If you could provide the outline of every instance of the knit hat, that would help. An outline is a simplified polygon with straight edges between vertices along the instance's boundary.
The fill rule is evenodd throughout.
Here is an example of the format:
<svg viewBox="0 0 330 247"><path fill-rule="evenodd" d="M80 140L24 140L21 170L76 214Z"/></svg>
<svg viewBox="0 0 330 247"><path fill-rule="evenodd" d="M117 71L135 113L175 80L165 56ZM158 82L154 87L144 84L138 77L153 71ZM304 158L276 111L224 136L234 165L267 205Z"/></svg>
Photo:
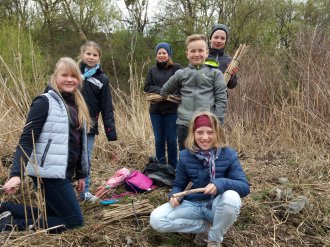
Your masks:
<svg viewBox="0 0 330 247"><path fill-rule="evenodd" d="M155 53L157 54L158 50L162 48L166 50L167 53L171 58L173 53L172 50L171 45L165 42L162 42L158 44L157 45L155 49Z"/></svg>
<svg viewBox="0 0 330 247"><path fill-rule="evenodd" d="M229 29L226 25L222 24L217 24L213 26L210 36L210 40L211 39L214 32L218 30L223 30L226 34L226 43L228 42L229 38Z"/></svg>
<svg viewBox="0 0 330 247"><path fill-rule="evenodd" d="M210 120L208 116L206 115L203 115L199 116L195 119L194 124L194 131L199 128L204 126L212 128L212 125Z"/></svg>

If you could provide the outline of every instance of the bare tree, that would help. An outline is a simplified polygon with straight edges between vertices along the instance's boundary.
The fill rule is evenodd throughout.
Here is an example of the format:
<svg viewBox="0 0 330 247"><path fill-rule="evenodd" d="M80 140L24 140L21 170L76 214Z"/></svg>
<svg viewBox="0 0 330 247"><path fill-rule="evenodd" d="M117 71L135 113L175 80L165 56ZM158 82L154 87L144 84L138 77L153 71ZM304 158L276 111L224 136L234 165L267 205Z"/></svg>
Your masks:
<svg viewBox="0 0 330 247"><path fill-rule="evenodd" d="M0 9L0 17L2 20L6 19L12 22L16 22L20 23L20 26L24 28L28 27L31 14L29 7L29 0L2 0L0 3L1 8Z"/></svg>
<svg viewBox="0 0 330 247"><path fill-rule="evenodd" d="M144 32L145 28L149 21L148 18L148 12L149 0L125 0L125 5L129 13L129 16L125 18L124 22L128 23L131 28L141 34Z"/></svg>
<svg viewBox="0 0 330 247"><path fill-rule="evenodd" d="M55 43L55 34L54 23L53 21L58 12L60 7L59 2L60 4L61 0L32 0L37 3L40 8L42 13L43 13L44 23L44 27L45 29L45 26L48 31L51 50L52 52L54 51Z"/></svg>

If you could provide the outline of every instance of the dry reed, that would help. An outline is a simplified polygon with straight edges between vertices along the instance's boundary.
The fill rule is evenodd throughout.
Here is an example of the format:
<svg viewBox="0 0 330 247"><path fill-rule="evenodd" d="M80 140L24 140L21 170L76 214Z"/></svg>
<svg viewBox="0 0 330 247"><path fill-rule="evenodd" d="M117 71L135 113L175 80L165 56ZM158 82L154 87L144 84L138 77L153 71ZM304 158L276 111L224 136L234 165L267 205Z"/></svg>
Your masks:
<svg viewBox="0 0 330 247"><path fill-rule="evenodd" d="M329 127L330 119L330 90L329 51L322 48L330 46L330 40L316 37L311 44L306 33L297 43L295 53L286 54L286 59L280 60L276 57L267 56L251 47L251 51L240 68L239 87L229 91L229 102L225 123L225 128L230 144L237 149L244 168L251 183L251 194L243 200L243 205L240 216L235 224L226 235L224 244L228 246L330 246L329 229L330 222L329 215L330 200L329 196L330 170L330 157L329 152L330 144ZM131 65L130 93L113 88L116 123L119 141L108 143L101 126L101 132L96 141L92 171L93 190L114 172L123 166L140 169L146 162L149 154L154 154L154 143L148 110L148 104L142 92L143 76ZM123 246L127 243L124 236L131 236L135 246L146 246L165 245L174 239L179 246L191 246L193 235L159 234L150 229L147 218L141 218L141 231L137 229L130 219L105 225L99 224L102 218L101 207L82 204L85 217L85 228L65 232L61 236L41 234L37 237L31 236L15 242L16 246L41 245L45 243L49 246ZM23 106L20 102L30 102L12 93L9 98L3 77L0 77L0 116L0 156L5 157L10 155L17 143L18 137L24 123L22 109L17 112L15 108ZM311 203L297 214L272 210L273 206L286 202L287 198L276 202L274 189L286 186L292 189L294 196L306 195ZM168 191L164 189L158 189L150 193L141 195L141 199L146 199L156 207L167 200L166 195ZM0 242L9 245L24 233L14 233L0 235ZM8 174L8 167L0 166L1 182L5 181ZM0 199L22 202L22 196L10 197L2 194ZM279 182L279 178L288 178L288 183L284 185Z"/></svg>

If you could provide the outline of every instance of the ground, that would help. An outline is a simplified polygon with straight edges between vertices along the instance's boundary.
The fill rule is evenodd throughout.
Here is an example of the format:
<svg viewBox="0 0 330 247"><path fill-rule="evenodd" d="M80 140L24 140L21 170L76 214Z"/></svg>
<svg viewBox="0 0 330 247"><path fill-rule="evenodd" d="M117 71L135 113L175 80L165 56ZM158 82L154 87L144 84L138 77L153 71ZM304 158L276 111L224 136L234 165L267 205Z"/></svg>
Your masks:
<svg viewBox="0 0 330 247"><path fill-rule="evenodd" d="M329 229L329 206L330 196L327 175L329 162L326 157L317 159L313 157L303 161L291 154L279 153L256 154L240 152L241 161L251 184L251 192L249 196L243 199L243 206L238 220L225 236L223 246L330 246ZM0 240L3 246L193 246L193 234L161 234L154 231L150 228L148 214L131 217L110 223L105 220L105 215L123 204L132 205L132 199L135 204L142 200L146 200L155 207L165 202L169 188L158 188L151 192L122 198L120 202L114 206L104 206L87 202L81 203L85 219L85 226L79 229L68 231L60 235L47 235L40 232L36 233L32 232L8 233L2 234ZM94 189L109 177L118 167L112 164L112 168L105 172L107 165L99 163L93 171ZM307 199L307 203L301 207L300 212L292 212L287 205L296 199L303 196ZM123 191L125 187L119 187L115 193Z"/></svg>

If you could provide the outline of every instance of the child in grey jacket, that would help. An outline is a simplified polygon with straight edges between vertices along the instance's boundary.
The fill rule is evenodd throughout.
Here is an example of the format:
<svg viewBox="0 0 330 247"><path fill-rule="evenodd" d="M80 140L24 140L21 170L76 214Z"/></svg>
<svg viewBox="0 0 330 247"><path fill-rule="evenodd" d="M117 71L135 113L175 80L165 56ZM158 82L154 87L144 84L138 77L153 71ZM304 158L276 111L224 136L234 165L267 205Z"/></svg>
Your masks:
<svg viewBox="0 0 330 247"><path fill-rule="evenodd" d="M162 87L160 94L164 96L172 93L179 89L181 93L181 102L178 108L178 117L176 122L179 147L180 151L184 149L184 142L188 133L188 126L195 112L206 110L213 112L219 119L223 125L225 110L227 102L227 89L222 72L218 70L218 61L211 59L207 59L208 53L207 41L205 35L195 34L188 37L186 41L187 49L186 53L189 61L189 66L176 72Z"/></svg>

